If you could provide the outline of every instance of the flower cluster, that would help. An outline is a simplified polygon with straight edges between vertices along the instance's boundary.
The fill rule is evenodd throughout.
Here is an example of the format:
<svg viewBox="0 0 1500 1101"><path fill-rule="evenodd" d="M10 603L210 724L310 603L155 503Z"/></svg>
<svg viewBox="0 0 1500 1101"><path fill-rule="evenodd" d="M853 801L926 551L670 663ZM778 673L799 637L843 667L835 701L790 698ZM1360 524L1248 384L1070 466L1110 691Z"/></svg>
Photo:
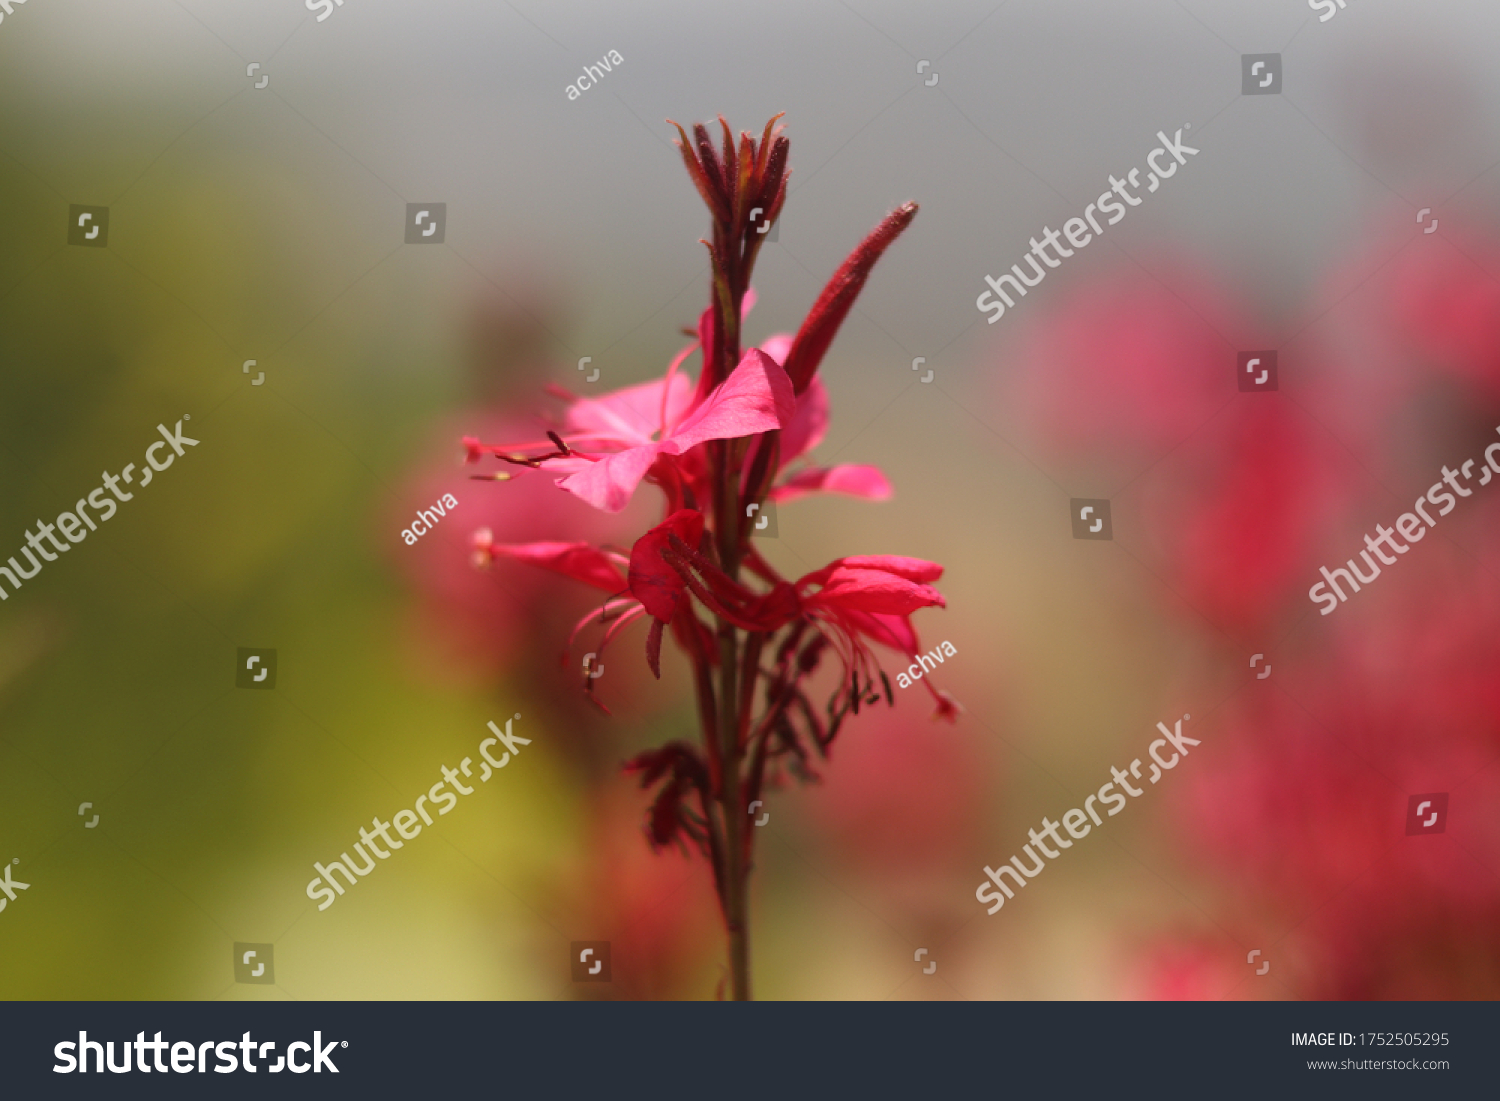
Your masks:
<svg viewBox="0 0 1500 1101"><path fill-rule="evenodd" d="M663 519L625 549L576 541L501 543L486 529L472 537L477 561L523 561L596 588L607 595L575 628L570 642L594 622L604 629L596 654L632 623L646 620L645 660L659 678L663 640L668 632L692 667L703 743L670 742L627 763L646 786L660 785L646 828L654 846L691 841L711 860L731 942L736 997L748 995L743 882L749 866L753 832L744 828L748 805L783 771L810 777L813 755L823 756L847 715L892 693L873 646L896 651L912 661L920 648L911 615L924 607L944 607L938 563L889 555L847 556L792 581L782 577L749 541L756 506L826 492L884 501L893 490L878 469L860 463L821 467L804 462L826 433L830 403L816 370L876 261L916 215L916 204L906 204L883 219L834 274L796 334L775 336L741 351L741 323L755 302L749 281L764 229L778 217L786 197L788 144L775 117L758 140L743 132L736 143L725 121L720 151L703 125L677 132L688 173L712 214L712 294L691 342L672 360L662 378L591 399L551 386L564 409L535 439L497 445L464 438L469 462L497 461L504 466L483 481L549 474L561 490L608 514L622 511L644 481L663 491ZM821 712L810 699L810 682L830 653L838 660L838 681ZM955 718L958 705L931 687L941 717ZM702 370L695 382L682 368L694 351L702 354ZM584 689L592 699L594 678L584 675Z"/></svg>
<svg viewBox="0 0 1500 1101"><path fill-rule="evenodd" d="M1479 451L1494 439L1494 399L1500 392L1500 294L1477 256L1500 261L1500 243L1466 232L1467 250L1422 247L1379 261L1359 254L1335 269L1311 300L1342 303L1295 345L1295 395L1236 395L1228 375L1235 348L1213 332L1249 332L1263 325L1235 314L1206 271L1141 280L1137 270L1084 287L1031 321L1026 371L1012 400L1038 427L1050 459L1079 468L1132 465L1142 472L1121 493L1140 517L1139 559L1163 580L1161 612L1186 620L1206 653L1228 641L1243 679L1239 691L1203 717L1214 751L1168 799L1185 849L1218 883L1204 911L1214 922L1209 934L1176 928L1148 943L1141 992L1157 997L1296 996L1314 999L1495 998L1500 980L1500 830L1493 821L1500 704L1496 518L1481 508L1455 515L1425 561L1401 567L1403 580L1339 623L1304 623L1307 590L1322 556L1389 506L1385 486L1410 484L1431 466ZM1407 835L1411 800L1425 793L1447 793L1452 808L1441 832ZM1244 653L1272 648L1275 676L1262 681L1246 667ZM1266 981L1244 962L1252 944L1277 959Z"/></svg>

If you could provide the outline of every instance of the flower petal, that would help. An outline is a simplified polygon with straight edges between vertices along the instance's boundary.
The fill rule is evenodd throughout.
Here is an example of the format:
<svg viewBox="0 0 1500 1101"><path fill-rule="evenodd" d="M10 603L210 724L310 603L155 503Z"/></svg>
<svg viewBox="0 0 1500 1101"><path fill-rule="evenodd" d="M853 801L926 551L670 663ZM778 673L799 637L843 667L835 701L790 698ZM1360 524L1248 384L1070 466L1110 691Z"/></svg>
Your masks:
<svg viewBox="0 0 1500 1101"><path fill-rule="evenodd" d="M790 418L794 405L790 382L779 366L761 351L752 348L731 375L664 440L639 446L610 455L557 483L564 489L603 511L617 512L625 507L637 486L659 455L679 455L706 441L744 436L777 429Z"/></svg>
<svg viewBox="0 0 1500 1101"><path fill-rule="evenodd" d="M507 557L559 573L611 593L622 593L627 586L625 576L616 560L606 553L586 543L538 542L522 544L485 544L483 548L491 557Z"/></svg>
<svg viewBox="0 0 1500 1101"><path fill-rule="evenodd" d="M872 501L889 500L893 495L893 487L877 467L864 464L840 464L830 468L810 468L800 471L781 485L772 489L767 497L779 503L789 501L818 492L832 492Z"/></svg>
<svg viewBox="0 0 1500 1101"><path fill-rule="evenodd" d="M757 346L780 365L784 362L793 340L792 334L780 333L768 337Z"/></svg>
<svg viewBox="0 0 1500 1101"><path fill-rule="evenodd" d="M792 416L782 430L780 458L781 469L787 468L794 460L818 446L825 436L829 420L829 401L827 393L820 380L815 375L808 388L797 397Z"/></svg>
<svg viewBox="0 0 1500 1101"><path fill-rule="evenodd" d="M619 512L627 505L636 488L658 456L668 446L661 443L651 443L609 455L558 481L557 485L596 508L606 512Z"/></svg>
<svg viewBox="0 0 1500 1101"><path fill-rule="evenodd" d="M819 592L805 599L808 606L822 605L839 609L887 615L906 615L923 607L933 606L946 607L946 602L942 595L930 586L916 582L881 569L860 569L841 566L834 569Z"/></svg>
<svg viewBox="0 0 1500 1101"><path fill-rule="evenodd" d="M677 512L637 540L631 551L629 573L630 592L652 616L663 621L672 621L681 601L689 600L684 579L662 556L661 551L668 546L674 534L690 547L697 548L704 529L704 516L695 510L685 509Z"/></svg>
<svg viewBox="0 0 1500 1101"><path fill-rule="evenodd" d="M781 428L791 419L795 404L790 380L773 359L758 349L750 349L732 373L675 430L670 438L679 453L708 440L736 438Z"/></svg>
<svg viewBox="0 0 1500 1101"><path fill-rule="evenodd" d="M864 570L878 570L912 581L926 583L940 579L945 569L942 565L925 560L902 556L882 555L850 556L835 560L819 570L803 576L796 584L799 591L812 584L827 585L830 577L841 568Z"/></svg>
<svg viewBox="0 0 1500 1101"><path fill-rule="evenodd" d="M836 561L833 565L855 569L871 569L884 571L917 582L932 582L940 579L945 569L941 564L911 557L888 555L847 556Z"/></svg>
<svg viewBox="0 0 1500 1101"><path fill-rule="evenodd" d="M692 382L685 376L674 373L668 377L629 387L595 398L581 398L568 408L565 424L565 434L587 434L592 438L617 440L628 447L648 444L661 429L664 409L669 423L681 416L691 396Z"/></svg>

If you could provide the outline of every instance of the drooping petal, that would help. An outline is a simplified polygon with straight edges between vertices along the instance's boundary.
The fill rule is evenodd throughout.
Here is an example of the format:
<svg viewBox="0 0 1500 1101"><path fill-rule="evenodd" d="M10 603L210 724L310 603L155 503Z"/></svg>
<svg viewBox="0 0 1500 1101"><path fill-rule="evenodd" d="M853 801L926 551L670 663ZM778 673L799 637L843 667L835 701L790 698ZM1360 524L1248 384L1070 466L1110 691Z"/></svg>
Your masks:
<svg viewBox="0 0 1500 1101"><path fill-rule="evenodd" d="M558 485L594 507L606 512L619 512L627 505L636 488L660 453L669 448L667 444L651 443L609 455L559 481Z"/></svg>
<svg viewBox="0 0 1500 1101"><path fill-rule="evenodd" d="M864 569L842 566L833 570L818 593L806 598L806 604L888 615L907 615L923 607L935 606L946 607L943 595L928 585L913 581L882 569Z"/></svg>
<svg viewBox="0 0 1500 1101"><path fill-rule="evenodd" d="M585 543L543 542L520 544L503 544L485 543L482 548L476 541L476 548L482 549L490 558L505 557L528 563L561 574L611 593L622 593L627 586L627 579L616 560L606 553Z"/></svg>
<svg viewBox="0 0 1500 1101"><path fill-rule="evenodd" d="M840 464L830 468L810 468L800 471L781 485L773 488L768 495L771 500L781 503L819 492L831 492L873 501L889 500L893 495L893 487L878 468L864 464Z"/></svg>
<svg viewBox="0 0 1500 1101"><path fill-rule="evenodd" d="M883 555L865 555L838 558L821 569L803 576L797 583L799 592L811 584L825 585L832 574L841 568L879 570L912 581L925 583L939 580L945 570L941 564L905 556Z"/></svg>
<svg viewBox="0 0 1500 1101"><path fill-rule="evenodd" d="M914 581L927 583L939 580L945 570L941 564L912 557L891 555L861 555L843 557L836 564L852 569L868 569L881 570Z"/></svg>
<svg viewBox="0 0 1500 1101"><path fill-rule="evenodd" d="M637 540L631 551L629 573L629 587L633 596L658 620L671 621L680 603L689 599L685 580L662 556L662 550L669 547L673 534L690 547L697 547L704 529L704 516L695 510L685 509L676 513Z"/></svg>
<svg viewBox="0 0 1500 1101"><path fill-rule="evenodd" d="M781 469L785 469L796 459L818 446L826 434L830 415L828 394L816 375L805 391L797 397L791 418L782 430L780 459Z"/></svg>

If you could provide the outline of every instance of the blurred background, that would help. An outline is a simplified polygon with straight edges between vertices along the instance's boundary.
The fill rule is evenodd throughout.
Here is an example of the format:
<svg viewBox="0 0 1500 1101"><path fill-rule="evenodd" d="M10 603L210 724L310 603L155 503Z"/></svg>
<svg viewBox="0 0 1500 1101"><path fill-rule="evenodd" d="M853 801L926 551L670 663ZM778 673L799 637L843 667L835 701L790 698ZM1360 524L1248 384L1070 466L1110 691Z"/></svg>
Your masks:
<svg viewBox="0 0 1500 1101"><path fill-rule="evenodd" d="M298 0L28 0L0 21L0 553L142 454L162 423L200 441L91 536L0 603L0 858L27 887L0 912L0 996L8 998L713 998L726 970L711 875L699 859L649 851L641 826L648 797L618 766L643 748L696 733L689 686L675 654L653 681L636 627L612 646L593 709L560 655L591 593L520 565L473 570L468 536L628 544L658 518L649 488L620 516L596 514L535 476L503 485L469 480L459 439L529 435L550 383L593 394L659 376L707 302L706 220L663 118L756 131L783 110L793 176L776 240L761 249L748 341L795 329L835 266L887 210L914 198L922 213L878 267L822 367L833 418L816 460L879 464L897 489L882 505L826 496L785 504L763 552L793 577L844 554L897 553L941 561L948 607L915 617L926 645L954 644L938 676L967 710L949 727L917 688L845 725L817 784L770 795L751 897L755 991L762 998L1489 998L1500 994L1500 504L1479 487L1377 582L1325 618L1305 593L1441 477L1500 438L1500 8L1357 0L1325 22L1301 0L730 5L356 1L310 10ZM991 917L973 898L983 874L1100 786L1185 712L1200 748ZM531 743L510 766L321 913L303 887L376 816L389 821L513 713ZM974 299L1048 227L1059 228L1181 126L1197 156L991 326ZM613 982L573 983L569 944L610 941ZM1277 349L1279 390L1240 393L1236 354ZM1112 540L1073 538L1070 498L1110 500ZM277 650L274 690L235 687L238 647ZM274 944L274 983L235 982L234 943ZM104 247L68 244L71 205L108 208ZM1406 833L1411 795L1447 794L1442 833ZM1275 92L1242 95L1244 54L1281 56ZM441 240L404 243L411 203L443 207ZM460 503L412 547L400 532L445 492ZM567 87L612 49L624 59L574 99Z"/></svg>

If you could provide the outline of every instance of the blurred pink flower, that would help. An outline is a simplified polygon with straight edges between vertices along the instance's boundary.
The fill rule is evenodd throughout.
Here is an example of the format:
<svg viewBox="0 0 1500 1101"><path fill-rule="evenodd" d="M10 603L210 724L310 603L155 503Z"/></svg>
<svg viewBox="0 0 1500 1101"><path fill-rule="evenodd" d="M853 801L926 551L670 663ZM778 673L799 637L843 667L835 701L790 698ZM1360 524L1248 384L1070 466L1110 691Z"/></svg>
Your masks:
<svg viewBox="0 0 1500 1101"><path fill-rule="evenodd" d="M1391 274L1378 277L1383 299L1379 314L1412 351L1422 355L1430 364L1494 398L1500 395L1500 245L1480 233L1460 232L1457 238L1466 242L1463 251L1445 241L1418 242L1429 247L1407 249L1393 261Z"/></svg>
<svg viewBox="0 0 1500 1101"><path fill-rule="evenodd" d="M1279 618L1302 612L1308 574L1316 575L1316 560L1329 541L1354 486L1346 453L1296 407L1271 395L1256 395L1219 415L1211 431L1200 433L1176 455L1142 477L1138 490L1144 532L1157 573L1217 628L1242 635L1253 633Z"/></svg>
<svg viewBox="0 0 1500 1101"><path fill-rule="evenodd" d="M450 461L420 470L398 489L398 501L381 516L378 538L389 541L391 558L415 582L420 598L414 613L423 663L439 674L496 677L512 669L515 658L532 650L546 623L566 623L568 608L583 608L582 594L564 581L540 578L518 565L485 573L474 570L469 560L470 537L476 529L489 530L492 539L502 541L528 536L540 520L554 538L606 545L627 539L638 520L637 509L619 514L602 513L561 492L544 477L517 479L502 497L469 479L457 454ZM450 491L460 504L412 546L403 545L399 533L417 511ZM524 429L523 422L491 414L476 418L505 436ZM547 649L548 661L555 661L561 647ZM443 433L448 441L457 433Z"/></svg>
<svg viewBox="0 0 1500 1101"><path fill-rule="evenodd" d="M1500 830L1489 811L1500 799L1500 693L1492 673L1500 662L1500 639L1492 628L1500 613L1493 582L1469 592L1386 598L1359 621L1328 625L1327 650L1315 658L1318 674L1276 691L1245 692L1216 715L1213 745L1175 808L1199 857L1237 887L1244 913L1269 924L1287 924L1315 964L1302 980L1304 997L1459 997L1500 995L1500 968L1475 972L1460 962L1467 956L1500 961ZM1410 796L1437 790L1450 794L1448 817L1442 834L1408 836L1406 825ZM1452 957L1440 962L1428 956L1440 944Z"/></svg>
<svg viewBox="0 0 1500 1101"><path fill-rule="evenodd" d="M1233 393L1234 350L1219 333L1239 331L1225 296L1206 275L1180 265L1167 276L1170 285L1136 272L1097 279L1063 296L1029 322L1014 359L1013 378L1003 384L1005 405L1024 411L1027 424L1050 454L1070 459L1102 457L1119 464L1125 450L1154 458L1198 429Z"/></svg>

